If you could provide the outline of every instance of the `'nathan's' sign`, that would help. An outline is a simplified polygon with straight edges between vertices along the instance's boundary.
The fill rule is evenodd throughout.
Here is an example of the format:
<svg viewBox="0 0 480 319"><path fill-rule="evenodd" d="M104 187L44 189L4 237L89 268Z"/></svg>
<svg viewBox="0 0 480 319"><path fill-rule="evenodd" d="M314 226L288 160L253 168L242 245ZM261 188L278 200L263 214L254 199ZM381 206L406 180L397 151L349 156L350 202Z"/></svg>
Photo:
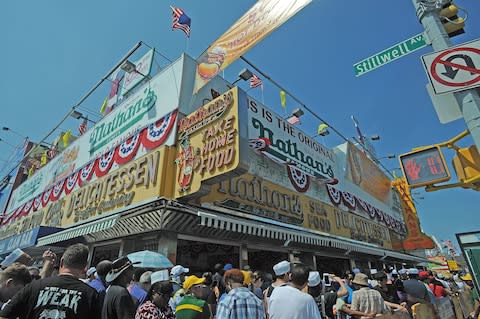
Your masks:
<svg viewBox="0 0 480 319"><path fill-rule="evenodd" d="M388 228L378 223L343 210L300 193L295 192L253 175L245 174L238 177L231 177L212 186L209 193L198 200L202 205L209 208L226 209L246 214L258 216L276 221L305 227L309 229L328 234L375 244L387 248L391 248L391 241Z"/></svg>
<svg viewBox="0 0 480 319"><path fill-rule="evenodd" d="M134 150L131 143L140 139L143 147L138 148L137 157L144 155L148 150L160 146L157 144L170 145L175 144L176 114L179 99L178 90L181 79L183 60L179 60L148 81L145 85L134 92L92 128L73 142L62 152L55 157L13 192L7 210L7 214L29 203L36 198L65 179L69 178L101 157L108 159L110 152L119 146L119 158L122 163L131 158L130 153Z"/></svg>
<svg viewBox="0 0 480 319"><path fill-rule="evenodd" d="M250 142L250 146L256 151L278 163L283 164L288 172L290 180L295 189L301 193L307 191L311 180L327 179L331 179L335 177L334 166L335 156L333 151L320 144L301 130L289 123L281 117L255 100L249 97L248 100L248 137Z"/></svg>
<svg viewBox="0 0 480 319"><path fill-rule="evenodd" d="M94 127L89 139L90 145L90 153L94 153L95 151L109 143L114 139L121 135L139 122L141 118L151 111L155 104L157 97L154 90L153 90L148 87L143 90L142 95L137 95L135 100L125 106L122 110L107 118Z"/></svg>
<svg viewBox="0 0 480 319"><path fill-rule="evenodd" d="M177 144L177 156L176 160L177 170L175 196L180 197L186 196L199 190L202 182L220 175L228 177L227 173L237 168L239 161L238 107L238 93L237 88L233 88L179 121L178 128L179 139Z"/></svg>

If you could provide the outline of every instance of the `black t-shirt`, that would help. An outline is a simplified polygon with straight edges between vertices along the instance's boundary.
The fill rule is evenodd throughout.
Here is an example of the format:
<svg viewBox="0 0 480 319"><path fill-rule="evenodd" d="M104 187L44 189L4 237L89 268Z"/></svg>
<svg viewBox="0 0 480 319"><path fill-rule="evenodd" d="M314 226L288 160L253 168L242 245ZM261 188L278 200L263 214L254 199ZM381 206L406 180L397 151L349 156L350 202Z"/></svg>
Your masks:
<svg viewBox="0 0 480 319"><path fill-rule="evenodd" d="M336 303L337 297L337 293L333 291L328 291L330 292L325 292L324 298L325 308L325 315L329 318L334 318L333 309L333 307ZM321 295L318 296L314 298L314 299L317 304L319 310L322 315L323 311L322 313L321 298L322 300Z"/></svg>
<svg viewBox="0 0 480 319"><path fill-rule="evenodd" d="M101 319L131 319L135 317L136 307L132 298L127 289L121 286L115 285L111 285L106 292L102 310L101 315Z"/></svg>
<svg viewBox="0 0 480 319"><path fill-rule="evenodd" d="M384 300L389 302L399 304L400 302L397 292L394 286L390 284L387 284L386 289L383 288L379 286L372 288L380 292L381 295Z"/></svg>
<svg viewBox="0 0 480 319"><path fill-rule="evenodd" d="M21 290L8 302L0 313L0 317L30 319L91 319L100 319L101 306L99 302L98 294L94 289L75 277L68 275L67 274L34 281Z"/></svg>

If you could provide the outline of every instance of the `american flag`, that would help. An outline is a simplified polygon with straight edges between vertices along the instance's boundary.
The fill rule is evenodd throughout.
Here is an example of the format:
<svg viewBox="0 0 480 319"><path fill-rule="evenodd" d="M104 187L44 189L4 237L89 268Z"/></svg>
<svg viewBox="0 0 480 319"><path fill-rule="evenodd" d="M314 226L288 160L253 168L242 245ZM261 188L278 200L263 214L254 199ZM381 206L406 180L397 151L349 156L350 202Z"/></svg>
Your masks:
<svg viewBox="0 0 480 319"><path fill-rule="evenodd" d="M259 86L262 86L263 84L262 80L256 75L254 73L250 79L250 88L255 88Z"/></svg>
<svg viewBox="0 0 480 319"><path fill-rule="evenodd" d="M177 7L171 7L173 13L172 28L173 29L179 29L183 31L189 38L190 34L191 19L185 14L183 10Z"/></svg>
<svg viewBox="0 0 480 319"><path fill-rule="evenodd" d="M79 135L83 135L87 130L87 126L88 118L86 117L84 117L82 122L80 124L78 128L79 134Z"/></svg>
<svg viewBox="0 0 480 319"><path fill-rule="evenodd" d="M287 122L292 125L295 125L300 123L300 118L294 115L293 115L287 119Z"/></svg>
<svg viewBox="0 0 480 319"><path fill-rule="evenodd" d="M47 152L47 157L50 159L54 158L58 153L58 149L57 151L56 146L52 146L52 148L50 148Z"/></svg>

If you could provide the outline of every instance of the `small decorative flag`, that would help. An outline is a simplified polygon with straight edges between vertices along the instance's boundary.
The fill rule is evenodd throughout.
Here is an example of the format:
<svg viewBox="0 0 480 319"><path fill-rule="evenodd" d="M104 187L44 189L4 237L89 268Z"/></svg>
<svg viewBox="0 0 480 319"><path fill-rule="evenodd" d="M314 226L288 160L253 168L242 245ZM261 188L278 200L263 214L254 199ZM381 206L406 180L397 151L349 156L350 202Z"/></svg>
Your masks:
<svg viewBox="0 0 480 319"><path fill-rule="evenodd" d="M67 147L69 145L70 139L72 135L72 134L71 130L68 130L62 137L64 147Z"/></svg>
<svg viewBox="0 0 480 319"><path fill-rule="evenodd" d="M41 166L44 166L47 162L47 151L45 150L41 157L41 162L40 160Z"/></svg>
<svg viewBox="0 0 480 319"><path fill-rule="evenodd" d="M33 164L28 171L28 177L30 177L34 174L35 170L35 166Z"/></svg>
<svg viewBox="0 0 480 319"><path fill-rule="evenodd" d="M329 133L328 128L330 127L327 124L323 123L321 124L320 124L317 130L317 135L324 136L328 135Z"/></svg>
<svg viewBox="0 0 480 319"><path fill-rule="evenodd" d="M55 157L58 153L57 148L56 150L56 145L52 145L52 147L47 151L47 155L49 159L51 159Z"/></svg>
<svg viewBox="0 0 480 319"><path fill-rule="evenodd" d="M100 112L102 115L106 115L105 112L106 114L106 109L108 102L108 97L106 97L103 102L101 107Z"/></svg>
<svg viewBox="0 0 480 319"><path fill-rule="evenodd" d="M263 84L262 80L256 75L254 73L250 79L250 88L255 88L263 85Z"/></svg>
<svg viewBox="0 0 480 319"><path fill-rule="evenodd" d="M286 106L286 92L282 90L281 89L280 94L281 105L285 110Z"/></svg>
<svg viewBox="0 0 480 319"><path fill-rule="evenodd" d="M120 69L118 69L118 70L114 72L110 78L110 80L112 83L109 95L108 96L108 100L107 105L105 110L105 114L107 114L111 112L117 104L119 99L119 94L118 96L121 81L123 80L124 76L123 74L120 74Z"/></svg>
<svg viewBox="0 0 480 319"><path fill-rule="evenodd" d="M287 122L292 125L295 125L300 123L300 118L294 115L293 115L287 119Z"/></svg>
<svg viewBox="0 0 480 319"><path fill-rule="evenodd" d="M188 37L190 36L190 32L191 20L184 12L183 10L177 7L175 7L171 6L172 11L173 15L172 24L172 30L175 29L179 29L183 31L187 36Z"/></svg>
<svg viewBox="0 0 480 319"><path fill-rule="evenodd" d="M365 138L360 129L359 123L357 121L353 115L352 114L351 118L354 123L356 131L358 136L359 142L363 145L365 145Z"/></svg>
<svg viewBox="0 0 480 319"><path fill-rule="evenodd" d="M79 135L83 135L87 131L87 127L88 117L84 117L83 120L79 126L78 131L79 131Z"/></svg>

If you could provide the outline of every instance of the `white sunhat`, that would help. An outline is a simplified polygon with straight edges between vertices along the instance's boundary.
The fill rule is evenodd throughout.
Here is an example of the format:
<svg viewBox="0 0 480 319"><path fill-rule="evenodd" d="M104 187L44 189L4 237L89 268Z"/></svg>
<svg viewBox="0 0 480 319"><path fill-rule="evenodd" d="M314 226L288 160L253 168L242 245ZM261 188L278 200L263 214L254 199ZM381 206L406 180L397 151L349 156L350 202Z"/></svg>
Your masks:
<svg viewBox="0 0 480 319"><path fill-rule="evenodd" d="M290 262L289 262L285 260L283 261L282 261L273 266L273 270L274 270L276 276L280 276L290 272Z"/></svg>
<svg viewBox="0 0 480 319"><path fill-rule="evenodd" d="M321 281L320 279L320 275L318 271L310 271L309 273L308 282L308 286L310 287L314 287L319 285Z"/></svg>

